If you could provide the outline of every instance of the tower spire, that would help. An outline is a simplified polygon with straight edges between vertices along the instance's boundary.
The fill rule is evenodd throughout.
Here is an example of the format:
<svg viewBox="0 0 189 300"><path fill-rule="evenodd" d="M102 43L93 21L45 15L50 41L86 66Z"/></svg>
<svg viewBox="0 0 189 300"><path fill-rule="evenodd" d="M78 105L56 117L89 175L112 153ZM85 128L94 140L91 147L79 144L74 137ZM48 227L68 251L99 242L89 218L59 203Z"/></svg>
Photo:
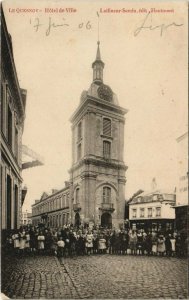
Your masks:
<svg viewBox="0 0 189 300"><path fill-rule="evenodd" d="M98 33L97 48L96 59L93 63L92 65L93 71L93 82L94 82L99 85L102 83L103 83L103 72L104 64L102 60L101 59L100 48L99 31L99 15L97 11L98 21Z"/></svg>

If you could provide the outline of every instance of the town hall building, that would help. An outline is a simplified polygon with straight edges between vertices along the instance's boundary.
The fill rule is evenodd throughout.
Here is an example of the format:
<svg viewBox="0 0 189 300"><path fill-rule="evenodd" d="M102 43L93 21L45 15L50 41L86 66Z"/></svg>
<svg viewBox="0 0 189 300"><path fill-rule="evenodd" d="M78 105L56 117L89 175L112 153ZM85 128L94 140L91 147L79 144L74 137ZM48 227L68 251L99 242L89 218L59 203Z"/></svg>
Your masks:
<svg viewBox="0 0 189 300"><path fill-rule="evenodd" d="M126 173L127 167L124 162L124 134L125 116L127 110L119 106L117 97L109 86L103 83L103 75L104 63L101 58L100 49L100 42L98 42L96 58L92 65L93 73L93 80L88 90L82 92L79 105L71 117L72 131L72 164L69 171L70 179L66 189L69 194L69 202L66 207L62 203L64 202L59 199L59 205L52 210L50 204L46 206L46 211L43 211L43 218L41 218L41 213L33 214L36 223L41 221L56 227L64 225L64 220L77 226L81 224L98 225L105 227L118 227L123 225L125 209L125 195ZM36 212L40 206L44 206L45 202L53 201L57 193L43 197L32 206L32 211ZM51 220L51 214L56 215L54 223ZM58 193L60 198L62 193ZM63 214L66 214L66 219Z"/></svg>

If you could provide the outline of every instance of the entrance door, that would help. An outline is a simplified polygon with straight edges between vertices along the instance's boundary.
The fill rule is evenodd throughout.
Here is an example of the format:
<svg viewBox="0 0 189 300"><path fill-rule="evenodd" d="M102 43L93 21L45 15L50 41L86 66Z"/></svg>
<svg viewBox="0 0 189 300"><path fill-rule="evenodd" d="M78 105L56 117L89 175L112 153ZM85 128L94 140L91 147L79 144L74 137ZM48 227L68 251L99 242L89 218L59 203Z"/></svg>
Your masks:
<svg viewBox="0 0 189 300"><path fill-rule="evenodd" d="M101 217L101 226L103 227L112 228L112 217L110 213L103 213Z"/></svg>
<svg viewBox="0 0 189 300"><path fill-rule="evenodd" d="M78 227L80 226L81 222L80 221L80 217L79 213L76 213L75 216L75 226Z"/></svg>

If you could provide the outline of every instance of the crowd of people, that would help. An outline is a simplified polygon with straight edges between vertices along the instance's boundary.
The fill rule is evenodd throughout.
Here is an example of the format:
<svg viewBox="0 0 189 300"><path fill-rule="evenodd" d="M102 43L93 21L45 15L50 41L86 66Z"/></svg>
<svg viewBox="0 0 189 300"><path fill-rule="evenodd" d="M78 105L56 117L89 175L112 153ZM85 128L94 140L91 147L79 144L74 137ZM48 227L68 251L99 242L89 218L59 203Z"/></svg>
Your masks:
<svg viewBox="0 0 189 300"><path fill-rule="evenodd" d="M5 251L13 253L17 256L42 254L51 255L56 255L59 257L70 257L82 255L100 254L125 255L138 255L175 256L181 257L187 255L187 247L188 239L181 234L175 232L164 234L141 230L121 229L120 230L99 228L75 228L72 226L66 226L57 229L45 227L24 226L10 233L6 238Z"/></svg>

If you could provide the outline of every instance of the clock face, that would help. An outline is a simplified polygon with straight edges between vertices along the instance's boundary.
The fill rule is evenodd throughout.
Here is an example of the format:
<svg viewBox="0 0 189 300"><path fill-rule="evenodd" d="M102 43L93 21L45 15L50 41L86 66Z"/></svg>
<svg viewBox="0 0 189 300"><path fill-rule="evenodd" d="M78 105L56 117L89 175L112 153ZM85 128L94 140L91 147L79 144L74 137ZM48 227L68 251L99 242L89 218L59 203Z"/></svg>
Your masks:
<svg viewBox="0 0 189 300"><path fill-rule="evenodd" d="M107 101L111 102L112 100L113 93L112 92L111 88L109 86L102 84L98 89L98 94L99 98L100 98Z"/></svg>

